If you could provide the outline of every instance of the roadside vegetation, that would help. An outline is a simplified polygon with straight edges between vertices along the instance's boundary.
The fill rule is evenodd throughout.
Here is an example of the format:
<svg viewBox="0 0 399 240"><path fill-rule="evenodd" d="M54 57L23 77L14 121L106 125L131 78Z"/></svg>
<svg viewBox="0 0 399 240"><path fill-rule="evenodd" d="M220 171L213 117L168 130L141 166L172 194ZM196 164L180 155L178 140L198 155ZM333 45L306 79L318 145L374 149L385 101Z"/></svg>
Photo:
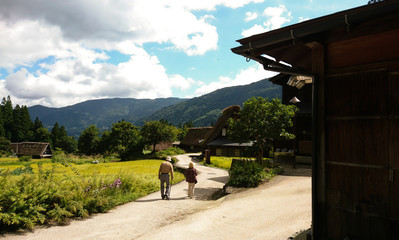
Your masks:
<svg viewBox="0 0 399 240"><path fill-rule="evenodd" d="M53 159L41 160L23 160L16 158L0 158L0 231L16 230L22 228L31 229L39 224L63 223L72 218L85 218L94 213L103 213L118 205L135 200L152 192L159 190L159 181L157 177L157 173L161 160L155 159L150 159L122 162L117 159L100 157L82 158L61 153L57 153ZM184 175L176 171L173 183L184 180Z"/></svg>
<svg viewBox="0 0 399 240"><path fill-rule="evenodd" d="M229 171L229 180L226 186L239 187L256 187L262 182L267 181L279 174L283 173L283 168L276 164L272 164L269 158L263 159L262 164L255 160L255 158L251 159L237 159L233 157L210 156L210 163L208 166L220 168L225 169ZM205 163L203 160L201 163Z"/></svg>
<svg viewBox="0 0 399 240"><path fill-rule="evenodd" d="M192 123L185 123L177 128L164 119L146 122L140 127L134 125L130 122L122 120L113 124L109 129L102 131L94 125L88 126L77 139L67 135L65 127L55 123L50 132L37 117L32 123L27 107L17 105L13 107L10 97L3 99L0 105L0 154L6 155L11 153L10 142L50 142L53 154L53 158L36 160L27 155L16 158L0 158L0 231L24 228L32 229L39 224L63 223L72 218L85 218L94 213L102 213L118 205L134 200L160 189L157 173L162 158L185 153L181 149L173 147L163 151L156 150L156 146L183 139ZM253 142L253 147L248 150L248 160L235 160L225 157L211 157L211 165L229 170L230 179L227 185L235 187L254 187L280 173L282 169L264 159L264 150L269 150L274 140L281 137L290 139L294 137L288 130L292 125L291 119L297 109L293 106L284 106L276 99L251 98L245 102L236 119L229 121L228 134L234 142L242 143ZM184 175L177 170L173 183L184 180Z"/></svg>

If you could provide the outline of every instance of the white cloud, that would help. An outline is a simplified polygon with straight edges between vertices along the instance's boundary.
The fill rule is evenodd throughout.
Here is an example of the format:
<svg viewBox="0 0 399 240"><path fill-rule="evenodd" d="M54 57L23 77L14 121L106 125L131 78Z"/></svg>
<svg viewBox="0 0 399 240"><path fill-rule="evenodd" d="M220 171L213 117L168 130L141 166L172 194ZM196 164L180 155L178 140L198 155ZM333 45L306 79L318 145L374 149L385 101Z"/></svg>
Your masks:
<svg viewBox="0 0 399 240"><path fill-rule="evenodd" d="M236 8L242 7L250 3L261 3L265 1L263 0L233 0L235 1L229 0L200 0L202 1L194 0L170 0L169 2L174 4L175 5L180 5L187 9L194 10L206 10L210 11L215 10L216 6L223 6L235 9Z"/></svg>
<svg viewBox="0 0 399 240"><path fill-rule="evenodd" d="M6 46L14 39L16 46L20 46L32 55L27 57L25 62L39 59L60 47L57 43L62 42L79 42L87 47L94 48L108 49L120 42L131 41L137 44L142 44L147 42L170 43L177 49L185 52L189 55L200 55L217 47L218 36L215 26L211 25L212 16L206 15L198 17L191 12L193 8L214 8L217 4L229 5L227 1L219 1L214 3L210 1L203 3L199 6L195 6L197 1L191 1L192 6L183 1L179 4L172 0L160 2L156 0L140 0L132 1L128 0L110 1L84 0L54 1L38 0L34 1L26 0L14 1L6 0L1 2L0 13L0 47ZM20 64L20 61L15 61L18 56L12 57L7 55L1 60L8 63L0 62L0 68L14 64ZM242 4L257 0L241 0ZM5 51L13 55L12 49Z"/></svg>
<svg viewBox="0 0 399 240"><path fill-rule="evenodd" d="M258 17L257 13L253 12L246 12L246 15L245 22L248 22L254 20Z"/></svg>
<svg viewBox="0 0 399 240"><path fill-rule="evenodd" d="M164 0L118 0L112 1L102 0L70 0L66 1L58 0L49 1L45 0L2 0L0 6L0 68L6 68L10 75L0 75L0 96L12 95L13 100L25 105L39 104L56 107L68 105L94 98L121 97L148 98L171 97L173 88L184 90L190 89L192 85L199 85L193 79L184 77L178 74L168 74L156 56L150 54L142 47L146 43L161 43L163 47L183 52L189 56L202 55L217 48L219 35L213 23L215 19L211 12L201 15L196 10L213 11L218 6L224 6L228 8L238 8L250 3L259 3L265 0ZM108 57L104 50L114 50L130 56L129 61L115 65L105 63ZM42 61L50 57L52 61Z"/></svg>
<svg viewBox="0 0 399 240"><path fill-rule="evenodd" d="M188 89L191 85L195 83L191 78L187 79L179 75L168 76L165 69L159 62L158 58L150 55L138 47L135 52L133 46L130 53L136 52L131 57L129 61L115 65L104 63L96 63L95 59L102 59L106 57L103 53L100 53L80 47L72 48L69 56L57 59L55 63L42 66L49 70L45 73L41 72L36 76L28 72L26 68L23 68L2 80L5 92L12 92L14 97L22 104L27 105L39 104L56 107L68 105L91 99L119 97L146 98L160 98L172 96L172 88Z"/></svg>
<svg viewBox="0 0 399 240"><path fill-rule="evenodd" d="M214 91L222 88L234 86L245 85L262 80L262 79L271 77L276 75L276 73L268 71L265 71L261 65L257 64L246 69L242 70L232 78L224 76L220 77L218 82L213 82L209 84L199 87L195 92L197 96L200 96Z"/></svg>
<svg viewBox="0 0 399 240"><path fill-rule="evenodd" d="M267 31L267 29L260 25L256 24L254 26L249 29L245 30L241 33L242 36L247 37L257 34L259 34Z"/></svg>
<svg viewBox="0 0 399 240"><path fill-rule="evenodd" d="M311 18L303 17L299 17L298 23L299 22L301 22L309 20Z"/></svg>
<svg viewBox="0 0 399 240"><path fill-rule="evenodd" d="M272 30L279 28L285 23L290 21L291 17L291 12L287 12L286 6L282 5L277 6L279 7L269 7L265 9L263 14L269 19L263 24L265 25L267 29Z"/></svg>
<svg viewBox="0 0 399 240"><path fill-rule="evenodd" d="M244 30L243 30L241 34L245 37L251 36L252 35L261 33L280 28L286 23L291 21L292 17L291 16L291 12L287 11L286 7L284 5L280 5L277 7L267 7L263 12L263 16L265 16L267 20L263 22L262 25L256 24L252 27L248 29Z"/></svg>
<svg viewBox="0 0 399 240"><path fill-rule="evenodd" d="M0 20L0 50L1 54L0 63L0 67L6 68L12 70L17 65L28 65L37 60L51 56L62 55L65 50L62 46L64 42L61 37L61 32L59 28L55 26L48 26L39 21L21 20L22 21L8 23Z"/></svg>
<svg viewBox="0 0 399 240"><path fill-rule="evenodd" d="M176 74L169 76L169 79L171 83L172 88L173 87L178 88L182 90L185 90L190 89L193 84L195 84L195 82L193 79L189 78L184 78L183 76Z"/></svg>

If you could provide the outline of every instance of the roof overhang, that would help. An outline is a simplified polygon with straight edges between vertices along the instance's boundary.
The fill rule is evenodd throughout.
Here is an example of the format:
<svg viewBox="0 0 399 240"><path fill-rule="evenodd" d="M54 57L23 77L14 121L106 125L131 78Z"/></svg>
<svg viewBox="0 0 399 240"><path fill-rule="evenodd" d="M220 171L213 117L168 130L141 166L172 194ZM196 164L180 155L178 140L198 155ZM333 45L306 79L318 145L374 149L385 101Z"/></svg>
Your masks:
<svg viewBox="0 0 399 240"><path fill-rule="evenodd" d="M335 29L342 28L349 32L353 27L371 19L389 14L394 14L399 12L399 1L389 0L359 7L303 22L268 32L237 40L242 45L231 49L235 53L244 57L248 60L254 60L262 64L265 70L288 74L291 75L312 76L311 55L313 49L318 40L323 40L323 33Z"/></svg>

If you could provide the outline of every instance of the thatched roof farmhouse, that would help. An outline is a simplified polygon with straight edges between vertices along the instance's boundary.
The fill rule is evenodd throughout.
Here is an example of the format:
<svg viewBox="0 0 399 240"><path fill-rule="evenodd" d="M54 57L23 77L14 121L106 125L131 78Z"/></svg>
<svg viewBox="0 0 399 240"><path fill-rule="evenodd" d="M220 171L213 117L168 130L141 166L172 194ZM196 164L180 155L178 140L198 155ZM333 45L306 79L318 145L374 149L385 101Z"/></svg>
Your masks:
<svg viewBox="0 0 399 240"><path fill-rule="evenodd" d="M19 156L31 156L34 158L51 158L52 156L52 151L49 143L45 142L23 142L19 143L11 143L11 148L16 155Z"/></svg>

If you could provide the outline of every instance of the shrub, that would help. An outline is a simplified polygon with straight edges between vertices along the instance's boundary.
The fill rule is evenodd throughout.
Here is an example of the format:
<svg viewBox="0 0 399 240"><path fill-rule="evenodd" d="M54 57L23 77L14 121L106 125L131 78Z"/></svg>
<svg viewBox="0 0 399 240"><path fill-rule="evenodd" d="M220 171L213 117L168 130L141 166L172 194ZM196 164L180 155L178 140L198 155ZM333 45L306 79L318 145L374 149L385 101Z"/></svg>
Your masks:
<svg viewBox="0 0 399 240"><path fill-rule="evenodd" d="M256 187L263 181L268 180L279 174L283 173L283 168L275 164L270 163L268 160L264 160L261 165L257 161L251 160L243 160L233 159L229 172L230 178L227 184L234 187Z"/></svg>
<svg viewBox="0 0 399 240"><path fill-rule="evenodd" d="M38 167L23 166L13 170L0 171L0 230L8 231L13 229L26 228L32 229L35 225L53 221L61 223L72 217L84 218L93 213L105 212L115 206L134 200L159 189L159 182L155 173L159 166L157 161L143 161L118 163L74 165L62 159L56 159L58 163L38 163ZM176 174L174 183L184 179L183 174ZM65 171L66 166L69 170Z"/></svg>
<svg viewBox="0 0 399 240"><path fill-rule="evenodd" d="M181 149L176 147L172 147L165 150L155 153L155 157L159 159L166 159L167 156L171 156L184 154L185 153L184 150Z"/></svg>
<svg viewBox="0 0 399 240"><path fill-rule="evenodd" d="M33 156L19 156L18 159L20 162L27 162L31 161L32 157Z"/></svg>
<svg viewBox="0 0 399 240"><path fill-rule="evenodd" d="M264 167L255 161L239 160L233 160L230 171L229 172L230 178L228 182L228 185L236 187L257 187L262 180L266 178L266 172L264 171Z"/></svg>

